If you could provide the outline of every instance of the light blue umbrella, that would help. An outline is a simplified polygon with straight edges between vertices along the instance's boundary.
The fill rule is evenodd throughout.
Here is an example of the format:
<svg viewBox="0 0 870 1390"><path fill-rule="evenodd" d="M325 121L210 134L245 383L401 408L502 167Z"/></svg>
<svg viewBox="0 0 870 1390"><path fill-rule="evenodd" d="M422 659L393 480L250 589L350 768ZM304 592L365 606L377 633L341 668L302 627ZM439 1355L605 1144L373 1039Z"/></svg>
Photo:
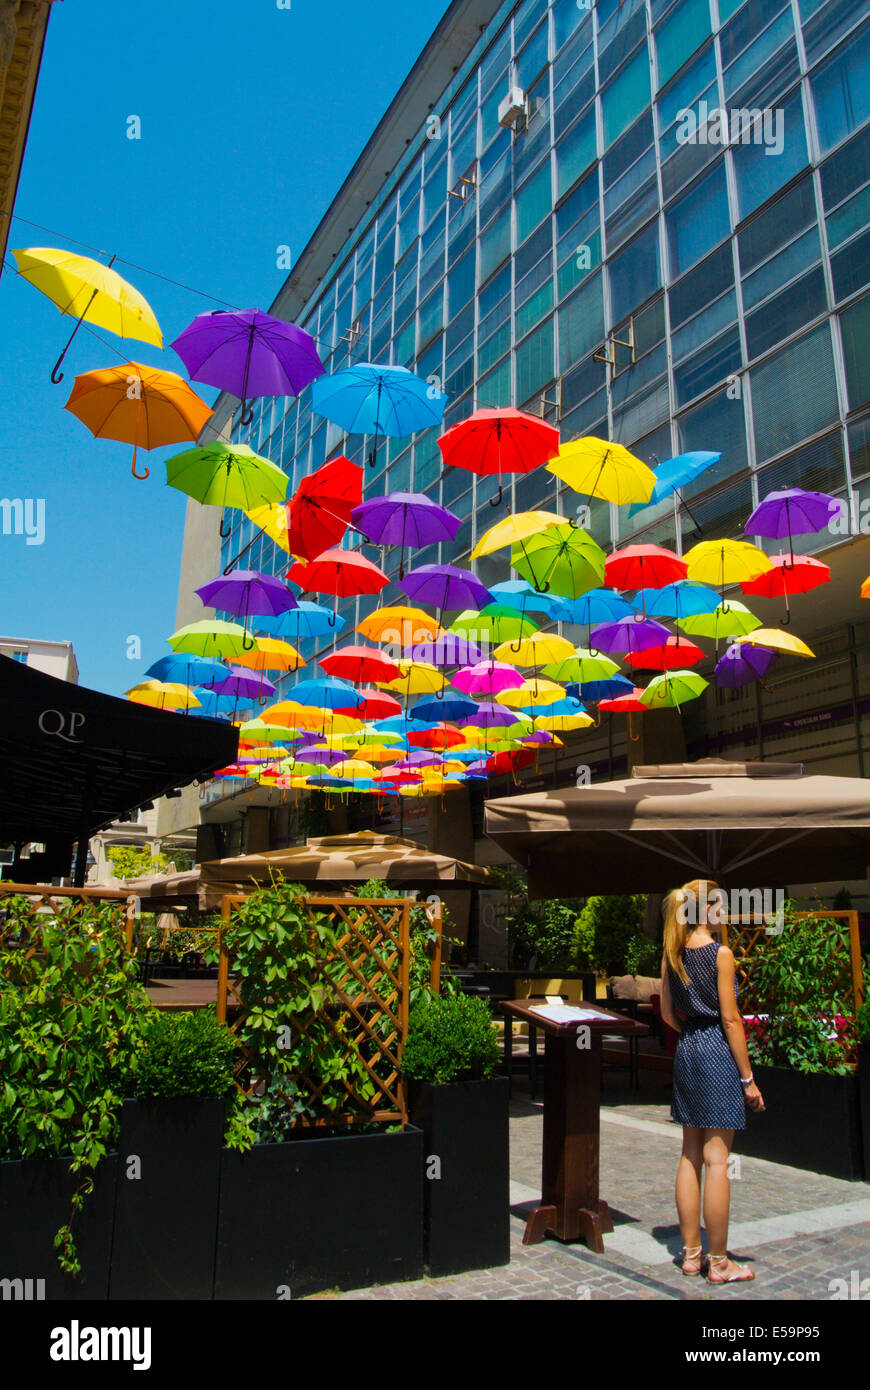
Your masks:
<svg viewBox="0 0 870 1390"><path fill-rule="evenodd" d="M572 605L570 600L553 594L543 594L538 591L526 580L504 581L490 587L490 593L497 603L515 609L524 616L530 612L543 614L555 621L573 621L569 615Z"/></svg>
<svg viewBox="0 0 870 1390"><path fill-rule="evenodd" d="M685 505L679 491L692 482L702 473L721 458L721 452L695 451L680 455L659 464L654 469L656 480L649 502L633 504L628 512L629 517L675 493L684 507ZM691 518L697 527L694 517ZM686 505L687 513L691 513Z"/></svg>
<svg viewBox="0 0 870 1390"><path fill-rule="evenodd" d="M335 677L320 678L303 680L287 689L286 698L296 704L324 709L357 709L362 702L360 695L354 686L348 682Z"/></svg>
<svg viewBox="0 0 870 1390"><path fill-rule="evenodd" d="M145 673L146 677L164 682L184 684L190 686L200 685L210 687L218 680L224 679L230 675L229 666L215 659L204 658L190 654L178 653L160 658Z"/></svg>
<svg viewBox="0 0 870 1390"><path fill-rule="evenodd" d="M452 722L462 719L467 719L476 714L479 707L477 702L458 692L447 691L443 696L428 697L416 703L411 710L411 716L419 720L440 722L445 721Z"/></svg>
<svg viewBox="0 0 870 1390"><path fill-rule="evenodd" d="M570 610L570 615L565 621L587 627L587 640L592 627L603 622L614 621L635 613L635 608L631 601L609 588L598 588L590 590L574 600L568 600L567 605Z"/></svg>
<svg viewBox="0 0 870 1390"><path fill-rule="evenodd" d="M257 617L254 622L256 631L278 639L294 643L306 638L340 634L346 625L346 621L331 610L313 602L300 600L296 608L276 617Z"/></svg>
<svg viewBox="0 0 870 1390"><path fill-rule="evenodd" d="M377 436L401 437L441 424L447 402L447 395L405 368L371 363L358 363L320 378L312 386L312 408L348 433L361 433L376 436L376 444L368 463L375 467L377 455Z"/></svg>
<svg viewBox="0 0 870 1390"><path fill-rule="evenodd" d="M712 613L721 605L721 595L705 585L681 579L658 589L648 589L640 591L635 595L634 604L639 609L643 608L647 616L657 618L683 618L694 615Z"/></svg>

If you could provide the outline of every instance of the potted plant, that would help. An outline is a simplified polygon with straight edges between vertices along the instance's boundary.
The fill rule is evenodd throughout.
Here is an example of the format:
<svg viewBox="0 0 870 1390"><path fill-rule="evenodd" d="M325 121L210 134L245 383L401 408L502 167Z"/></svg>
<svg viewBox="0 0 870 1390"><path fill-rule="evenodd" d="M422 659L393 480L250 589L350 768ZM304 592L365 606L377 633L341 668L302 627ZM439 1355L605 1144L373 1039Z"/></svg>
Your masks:
<svg viewBox="0 0 870 1390"><path fill-rule="evenodd" d="M498 1044L487 1002L477 997L458 994L422 997L412 1011L402 1070L411 1083L410 1110L412 1120L423 1129L425 1141L424 1211L427 1267L433 1277L504 1264L509 1261L509 1189L508 1078L494 1076L499 1060Z"/></svg>
<svg viewBox="0 0 870 1390"><path fill-rule="evenodd" d="M860 1180L863 1176L858 1089L858 1080L848 1064L854 1024L848 1016L845 994L839 983L842 963L837 940L838 922L815 918L801 918L790 903L785 905L781 930L769 934L757 945L749 985L739 1000L747 1024L747 1042L753 1073L766 1102L763 1115L747 1111L747 1128L737 1135L735 1147L742 1153L849 1180Z"/></svg>
<svg viewBox="0 0 870 1390"><path fill-rule="evenodd" d="M151 1009L142 1021L138 1048L133 1058L120 1123L118 1172L109 1297L113 1299L210 1299L213 1287L220 1160L228 1101L239 1047L231 1031L209 1010L172 1013Z"/></svg>
<svg viewBox="0 0 870 1390"><path fill-rule="evenodd" d="M864 972L865 980L865 1001L858 1013L856 1021L856 1030L859 1044L858 1083L864 1168L864 1180L870 1183L870 996L870 962L865 958Z"/></svg>
<svg viewBox="0 0 870 1390"><path fill-rule="evenodd" d="M335 1287L352 1288L419 1277L422 1273L422 1133L378 1118L390 1101L375 1078L385 1082L390 1070L379 1065L372 1037L395 1038L395 1022L372 1010L371 1000L386 977L376 955L354 949L356 975L349 981L340 943L325 913L310 913L299 885L278 883L251 895L235 913L227 935L233 978L240 984L244 1005L236 1030L247 1061L240 1078L249 1092L241 1115L249 1131L222 1151L215 1299L274 1299L298 1298ZM342 1002L341 981L360 1000L352 1009Z"/></svg>

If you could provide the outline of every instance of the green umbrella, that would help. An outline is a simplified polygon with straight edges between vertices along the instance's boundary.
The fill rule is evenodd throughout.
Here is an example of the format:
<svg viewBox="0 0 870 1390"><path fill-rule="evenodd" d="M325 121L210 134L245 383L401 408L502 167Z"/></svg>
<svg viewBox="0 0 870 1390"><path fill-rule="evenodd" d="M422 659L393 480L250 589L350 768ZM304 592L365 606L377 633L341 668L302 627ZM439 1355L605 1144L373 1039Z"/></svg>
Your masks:
<svg viewBox="0 0 870 1390"><path fill-rule="evenodd" d="M272 506L285 500L290 479L281 469L244 445L216 441L206 445L179 453L167 461L167 483L203 504L250 510L257 507Z"/></svg>
<svg viewBox="0 0 870 1390"><path fill-rule="evenodd" d="M698 674L688 670L678 670L654 676L639 697L640 702L650 709L677 708L682 704L701 695L709 683Z"/></svg>
<svg viewBox="0 0 870 1390"><path fill-rule="evenodd" d="M539 628L540 624L527 616L523 616L515 609L505 605L491 604L479 610L467 610L461 613L450 626L449 631L474 639L478 643L482 640L498 645L507 641L514 641L529 636Z"/></svg>
<svg viewBox="0 0 870 1390"><path fill-rule="evenodd" d="M618 664L608 657L594 653L588 649L578 647L575 654L555 663L542 667L542 674L551 680L562 683L599 681L608 679L620 670Z"/></svg>
<svg viewBox="0 0 870 1390"><path fill-rule="evenodd" d="M539 591L549 592L573 599L602 584L605 576L605 553L589 532L566 521L566 524L551 527L518 543L511 551L511 566Z"/></svg>
<svg viewBox="0 0 870 1390"><path fill-rule="evenodd" d="M713 638L718 642L726 638L744 636L761 627L761 621L739 602L730 601L724 605L720 604L715 610L709 613L695 614L677 619L677 626L688 635Z"/></svg>
<svg viewBox="0 0 870 1390"><path fill-rule="evenodd" d="M240 727L239 736L242 741L254 744L283 744L301 740L302 734L298 731L288 729L286 726L269 724L258 718L243 723Z"/></svg>
<svg viewBox="0 0 870 1390"><path fill-rule="evenodd" d="M199 656L217 658L240 656L248 649L245 642L246 636L245 629L238 624L221 621L202 620L181 628L168 639L170 645L176 652L181 651Z"/></svg>

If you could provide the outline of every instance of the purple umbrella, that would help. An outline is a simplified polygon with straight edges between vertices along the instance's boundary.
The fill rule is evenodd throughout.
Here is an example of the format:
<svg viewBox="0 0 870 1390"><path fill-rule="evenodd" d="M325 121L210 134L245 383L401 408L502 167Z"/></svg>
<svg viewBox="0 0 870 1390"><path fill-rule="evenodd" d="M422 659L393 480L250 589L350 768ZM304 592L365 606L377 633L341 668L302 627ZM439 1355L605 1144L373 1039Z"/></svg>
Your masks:
<svg viewBox="0 0 870 1390"><path fill-rule="evenodd" d="M489 603L491 595L472 572L447 565L425 565L412 570L399 581L399 585L410 599L430 606L438 610L439 618L443 610L479 609Z"/></svg>
<svg viewBox="0 0 870 1390"><path fill-rule="evenodd" d="M517 716L516 711L509 710L505 706L484 702L479 705L477 712L464 722L470 725L486 729L502 727L507 727L517 722Z"/></svg>
<svg viewBox="0 0 870 1390"><path fill-rule="evenodd" d="M671 634L665 626L651 619L637 619L630 616L617 621L603 624L595 628L590 635L590 647L598 651L608 653L626 654L642 651L654 646L665 645Z"/></svg>
<svg viewBox="0 0 870 1390"><path fill-rule="evenodd" d="M461 525L461 519L423 494L396 492L363 503L352 510L351 524L374 543L401 547L399 577L404 578L404 551L406 547L423 547L443 541L452 541Z"/></svg>
<svg viewBox="0 0 870 1390"><path fill-rule="evenodd" d="M250 615L277 616L297 607L297 601L292 592L281 579L255 571L240 570L228 575L223 575L196 590L204 605L242 617L245 628ZM244 642L245 650L254 649L255 641L248 643L246 636Z"/></svg>
<svg viewBox="0 0 870 1390"><path fill-rule="evenodd" d="M239 423L250 424L253 412L247 410L248 398L299 395L306 385L324 373L325 369L319 357L314 339L297 325L276 318L257 309L240 311L211 311L198 315L172 344L193 379L230 392L241 400L242 408Z"/></svg>
<svg viewBox="0 0 870 1390"><path fill-rule="evenodd" d="M842 502L828 495L796 488L770 492L759 504L745 525L745 534L777 539L788 537L791 563L793 563L793 535L798 534L810 534L824 530L832 519L842 513Z"/></svg>
<svg viewBox="0 0 870 1390"><path fill-rule="evenodd" d="M276 687L261 675L257 676L248 669L230 665L230 675L215 684L214 691L219 695L231 695L237 699L246 698L257 699L261 704L265 704L266 697L275 693Z"/></svg>
<svg viewBox="0 0 870 1390"><path fill-rule="evenodd" d="M392 765L392 769L407 770L418 767L429 766L442 762L442 753L424 749L417 749L409 753Z"/></svg>
<svg viewBox="0 0 870 1390"><path fill-rule="evenodd" d="M309 763L330 766L347 760L348 754L334 749L305 747L298 759L300 763Z"/></svg>
<svg viewBox="0 0 870 1390"><path fill-rule="evenodd" d="M776 653L763 647L744 646L735 641L726 651L715 666L714 675L717 686L732 689L736 689L749 684L756 680L763 680L771 664L776 658Z"/></svg>
<svg viewBox="0 0 870 1390"><path fill-rule="evenodd" d="M434 641L427 641L414 645L410 650L410 658L416 662L426 662L439 667L470 666L483 660L483 654L474 643L458 634L447 631Z"/></svg>

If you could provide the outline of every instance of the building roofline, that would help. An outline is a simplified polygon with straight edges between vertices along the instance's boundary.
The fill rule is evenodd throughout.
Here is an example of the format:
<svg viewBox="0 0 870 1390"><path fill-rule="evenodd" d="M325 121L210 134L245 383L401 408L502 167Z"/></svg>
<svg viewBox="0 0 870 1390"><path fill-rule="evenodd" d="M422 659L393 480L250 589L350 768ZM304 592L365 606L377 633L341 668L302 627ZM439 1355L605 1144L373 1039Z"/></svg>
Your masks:
<svg viewBox="0 0 870 1390"><path fill-rule="evenodd" d="M502 6L505 0L453 0L360 154L356 160L271 305L269 310L285 320L295 320L329 271L347 239L363 222L368 208L409 147L415 135L485 29ZM221 392L214 405L214 414L203 430L202 440L219 437L238 400L228 392Z"/></svg>

